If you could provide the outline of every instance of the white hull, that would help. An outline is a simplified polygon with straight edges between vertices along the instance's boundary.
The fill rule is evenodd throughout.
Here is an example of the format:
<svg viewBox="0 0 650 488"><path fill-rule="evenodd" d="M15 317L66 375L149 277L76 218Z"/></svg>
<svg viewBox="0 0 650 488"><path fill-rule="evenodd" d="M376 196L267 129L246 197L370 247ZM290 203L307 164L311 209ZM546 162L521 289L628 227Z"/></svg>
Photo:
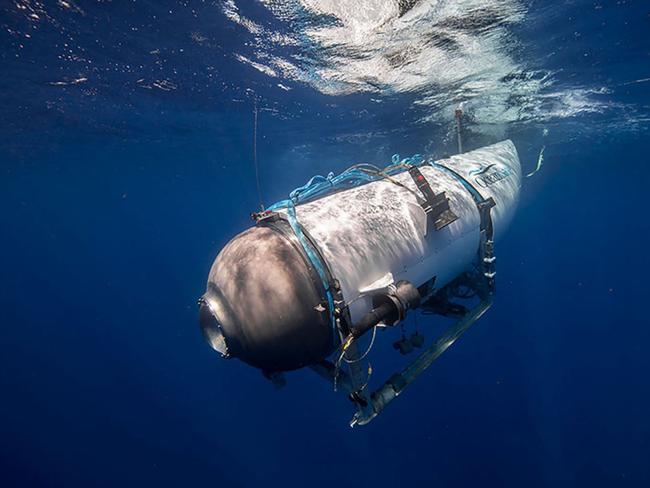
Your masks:
<svg viewBox="0 0 650 488"><path fill-rule="evenodd" d="M297 219L313 239L334 275L341 284L344 298L349 305L352 321L357 320L372 308L371 299L365 291L376 286L391 274L394 281L407 280L418 287L436 276L436 287L442 287L469 267L476 258L479 245L480 218L476 203L470 192L457 177L442 167L427 165L419 168L435 193L444 192L449 199L451 210L459 219L438 231L431 227L427 229L427 216L413 193L388 180L381 180L333 194L296 207ZM492 197L497 205L491 210L495 239L499 237L509 224L518 201L521 181L521 169L515 145L510 140L435 162L456 172L471 184L486 199ZM418 189L407 171L391 177L418 194Z"/></svg>

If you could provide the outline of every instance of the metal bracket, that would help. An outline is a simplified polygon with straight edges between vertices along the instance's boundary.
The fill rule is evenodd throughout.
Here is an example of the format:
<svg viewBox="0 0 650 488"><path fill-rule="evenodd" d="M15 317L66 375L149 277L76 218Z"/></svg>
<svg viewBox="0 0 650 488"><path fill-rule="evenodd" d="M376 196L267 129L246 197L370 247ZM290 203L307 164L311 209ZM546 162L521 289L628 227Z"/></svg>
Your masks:
<svg viewBox="0 0 650 488"><path fill-rule="evenodd" d="M424 176L416 166L409 168L409 172L418 189L424 197L424 201L421 205L427 215L432 221L436 230L440 230L458 219L458 218L451 210L449 204L449 200L446 196L445 192L435 194Z"/></svg>

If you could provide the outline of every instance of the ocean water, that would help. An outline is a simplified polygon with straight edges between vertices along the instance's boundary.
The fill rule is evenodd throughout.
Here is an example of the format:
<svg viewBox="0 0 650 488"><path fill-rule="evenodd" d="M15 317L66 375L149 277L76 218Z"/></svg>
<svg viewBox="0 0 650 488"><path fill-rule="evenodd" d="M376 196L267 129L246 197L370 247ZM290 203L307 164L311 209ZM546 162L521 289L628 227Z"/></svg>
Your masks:
<svg viewBox="0 0 650 488"><path fill-rule="evenodd" d="M0 3L0 486L168 486L281 487L341 486L650 487L650 322L647 311L650 240L648 146L650 131L650 3L642 1L390 0L60 1L12 0ZM335 173L360 160L388 164L393 153L444 156L456 152L454 109L464 111L462 134L467 150L510 137L518 148L525 173L532 172L544 147L542 169L523 182L520 205L507 234L498 243L497 296L491 310L371 424L350 430L351 404L308 369L287 374L287 386L279 391L257 371L236 360L224 361L206 345L199 331L197 307L212 260L227 241L248 226L259 201L252 155L255 138L262 199L267 206L317 174ZM417 326L430 340L440 328L434 318L419 316ZM379 335L376 355L392 356L391 337Z"/></svg>

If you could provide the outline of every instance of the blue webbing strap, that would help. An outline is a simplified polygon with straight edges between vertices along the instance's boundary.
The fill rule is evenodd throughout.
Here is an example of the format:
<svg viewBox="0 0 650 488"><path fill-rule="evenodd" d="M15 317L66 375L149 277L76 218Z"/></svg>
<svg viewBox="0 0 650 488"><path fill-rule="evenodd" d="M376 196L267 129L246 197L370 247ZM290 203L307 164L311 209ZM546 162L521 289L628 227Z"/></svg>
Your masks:
<svg viewBox="0 0 650 488"><path fill-rule="evenodd" d="M292 229L295 234L313 266L320 278L325 291L328 304L328 310L335 341L337 337L337 328L336 319L334 311L334 301L329 280L328 273L325 268L325 265L309 240L305 235L302 228L297 219L295 211L295 205L293 200L289 200L287 207L287 219Z"/></svg>
<svg viewBox="0 0 650 488"><path fill-rule="evenodd" d="M478 190L461 175L447 166L432 161L429 163L432 167L441 169L448 173L456 179L466 188L473 198L478 208L481 220L481 230L486 230L488 239L491 240L493 236L492 217L491 219L490 209L497 204L495 202L491 197L487 199L482 196Z"/></svg>
<svg viewBox="0 0 650 488"><path fill-rule="evenodd" d="M460 182L468 191L471 195L475 201L477 205L485 201L485 198L477 191L475 187L468 182L465 178L455 171L448 167L434 161L430 161L429 165L435 168L441 169L449 174Z"/></svg>
<svg viewBox="0 0 650 488"><path fill-rule="evenodd" d="M493 232L493 224L490 210L496 204L492 197L486 199L480 194L476 188L472 185L461 175L447 166L432 161L429 163L432 167L441 169L449 174L457 180L468 190L475 202L479 211L481 235L486 237L481 237L478 254L479 260L479 264L482 268L483 275L486 279L489 294L494 293L494 277L496 273L494 269Z"/></svg>

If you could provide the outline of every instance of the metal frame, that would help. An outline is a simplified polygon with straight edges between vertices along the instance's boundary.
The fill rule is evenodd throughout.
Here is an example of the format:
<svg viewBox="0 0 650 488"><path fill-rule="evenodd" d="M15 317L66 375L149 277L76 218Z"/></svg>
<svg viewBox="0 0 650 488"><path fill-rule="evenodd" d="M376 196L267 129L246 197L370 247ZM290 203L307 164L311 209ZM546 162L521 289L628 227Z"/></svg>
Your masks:
<svg viewBox="0 0 650 488"><path fill-rule="evenodd" d="M357 411L350 422L351 427L367 424L377 416L437 359L491 307L495 286L495 262L492 224L490 212L495 200L481 198L476 200L481 219L478 263L474 271L464 273L442 288L435 290L435 278L420 288L423 296L420 307L432 313L448 317L453 317L457 320L434 342L400 372L393 374L381 386L371 393L367 393L367 377L364 375L355 341L343 352L348 360L347 371L341 370L340 365L324 361L311 368L332 383L335 389L339 386L348 394L348 398L356 405ZM478 297L479 302L470 309L451 300L455 299L467 299L468 295L457 292L461 285L472 292L472 296Z"/></svg>
<svg viewBox="0 0 650 488"><path fill-rule="evenodd" d="M344 391L357 408L349 426L365 425L375 418L439 357L489 309L492 304L492 297L488 283L483 279L483 274L468 274L462 276L455 282L439 290L424 303L422 307L436 314L447 316L454 316L457 320L440 336L401 371L392 375L378 388L369 394L364 383L366 379L359 361L348 365L345 372L328 360L312 366L313 370ZM450 294L453 298L452 287L459 282L466 286L472 283L476 286L469 286L479 298L479 303L469 309L448 300ZM359 357L356 349L348 349L347 358L353 361Z"/></svg>

